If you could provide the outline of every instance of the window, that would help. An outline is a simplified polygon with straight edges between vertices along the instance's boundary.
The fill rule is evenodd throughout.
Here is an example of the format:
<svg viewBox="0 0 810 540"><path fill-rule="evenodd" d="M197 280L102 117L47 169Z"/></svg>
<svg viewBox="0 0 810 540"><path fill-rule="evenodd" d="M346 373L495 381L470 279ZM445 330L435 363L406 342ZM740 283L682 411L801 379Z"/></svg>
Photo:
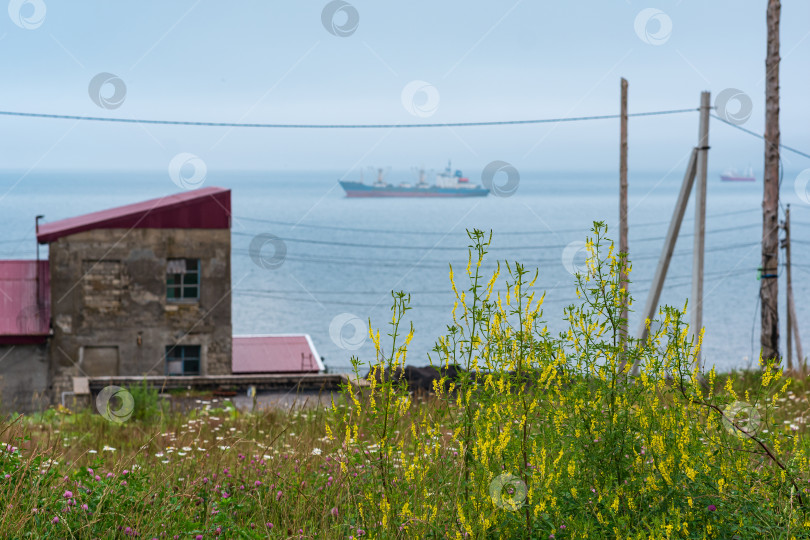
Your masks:
<svg viewBox="0 0 810 540"><path fill-rule="evenodd" d="M196 301L199 299L200 267L200 263L199 259L168 259L167 264L167 299L173 301Z"/></svg>
<svg viewBox="0 0 810 540"><path fill-rule="evenodd" d="M200 375L200 355L201 347L197 345L195 346L185 345L179 346L166 346L167 375L172 376L181 376Z"/></svg>

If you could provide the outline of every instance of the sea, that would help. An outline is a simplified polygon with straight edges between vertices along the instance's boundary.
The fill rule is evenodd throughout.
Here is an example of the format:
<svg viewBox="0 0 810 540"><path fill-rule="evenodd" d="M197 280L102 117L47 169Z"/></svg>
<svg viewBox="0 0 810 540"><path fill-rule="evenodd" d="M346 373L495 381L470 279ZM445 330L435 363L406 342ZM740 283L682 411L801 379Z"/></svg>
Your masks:
<svg viewBox="0 0 810 540"><path fill-rule="evenodd" d="M337 181L346 171L209 171L197 186L217 186L232 189L232 306L234 335L308 333L330 372L349 372L352 356L367 364L376 358L367 325L380 330L384 347L390 347L392 292L408 292L410 302L405 321L416 328L406 361L423 366L438 358L431 351L452 320L454 297L449 279L451 264L460 288L464 286L470 229L492 232L492 243L481 270L487 276L501 263L500 291L507 276L505 261L518 262L539 273L535 288L545 292L543 319L553 333L565 331L564 308L576 302L574 273L585 261L583 246L596 220L608 224L608 237L618 241L618 171L590 172L520 171L516 190L482 198L347 199ZM759 355L759 282L762 186L761 172L755 182L721 182L718 171L710 171L708 178L703 322L705 327L703 351L705 366L725 370L756 366ZM165 171L73 171L7 171L0 174L0 259L23 259L36 257L35 215L47 222L183 191ZM683 169L629 173L629 250L632 267L630 291L634 299L629 326L636 333L682 180ZM782 208L790 204L792 227L793 286L800 329L806 351L810 349L810 196L797 187L799 171L784 172L781 188ZM694 207L690 201L659 303L682 308L691 292ZM781 350L785 352L785 267L779 267ZM411 181L410 172L392 170L389 181ZM47 246L41 246L41 257L47 257Z"/></svg>

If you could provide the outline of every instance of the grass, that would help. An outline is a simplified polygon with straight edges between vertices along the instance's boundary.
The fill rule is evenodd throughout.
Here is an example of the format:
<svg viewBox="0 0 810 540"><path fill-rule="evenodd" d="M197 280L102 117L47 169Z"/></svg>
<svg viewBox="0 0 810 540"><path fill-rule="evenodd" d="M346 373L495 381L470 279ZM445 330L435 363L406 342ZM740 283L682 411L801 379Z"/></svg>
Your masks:
<svg viewBox="0 0 810 540"><path fill-rule="evenodd" d="M336 409L268 410L253 414L234 414L226 404L225 408L207 408L187 414L172 414L115 424L86 409L75 412L54 409L32 418L22 417L2 423L0 441L17 448L15 452L2 451L0 500L9 501L0 511L3 537L70 538L123 537L136 534L143 538L213 538L219 536L226 538L345 538L376 534L358 513L358 485L374 462L372 454L348 460L340 442L328 440L324 426L337 424L347 404L337 405ZM804 439L807 434L806 418L810 415L810 389L795 380L775 409L772 429L793 430ZM739 393L759 387L760 371L719 375L718 382L733 376ZM447 435L439 439L441 463L450 468L458 467L457 447ZM412 402L411 416L437 415L442 403L434 398ZM454 531L439 531L435 536L455 536ZM370 439L366 425L358 439ZM349 466L342 472L340 462Z"/></svg>

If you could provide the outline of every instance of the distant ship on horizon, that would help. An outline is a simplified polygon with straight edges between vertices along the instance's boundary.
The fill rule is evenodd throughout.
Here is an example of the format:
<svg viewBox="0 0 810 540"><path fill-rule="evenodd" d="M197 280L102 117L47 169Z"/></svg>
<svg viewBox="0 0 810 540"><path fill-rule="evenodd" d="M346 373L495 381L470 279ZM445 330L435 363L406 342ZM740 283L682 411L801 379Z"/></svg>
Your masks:
<svg viewBox="0 0 810 540"><path fill-rule="evenodd" d="M418 182L414 184L404 182L396 185L388 183L384 180L384 172L382 168L378 169L377 180L372 184L364 184L361 176L361 181L348 181L338 180L348 197L356 198L363 197L483 197L489 195L489 190L479 185L470 183L468 178L464 176L461 170L452 170L450 161L443 171L436 174L436 181L432 185L425 182L425 169L418 169Z"/></svg>
<svg viewBox="0 0 810 540"><path fill-rule="evenodd" d="M752 182L756 180L754 175L752 166L748 165L750 166L743 173L739 173L734 169L728 169L720 175L722 181L743 182Z"/></svg>

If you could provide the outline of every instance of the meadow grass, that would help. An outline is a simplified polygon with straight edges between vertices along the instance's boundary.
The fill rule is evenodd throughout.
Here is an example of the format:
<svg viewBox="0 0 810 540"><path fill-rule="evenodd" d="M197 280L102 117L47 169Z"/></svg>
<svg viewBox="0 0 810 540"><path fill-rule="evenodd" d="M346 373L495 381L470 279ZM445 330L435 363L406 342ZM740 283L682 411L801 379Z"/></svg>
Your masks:
<svg viewBox="0 0 810 540"><path fill-rule="evenodd" d="M430 357L431 364L464 368L458 380L437 382L430 396L412 395L405 380L383 375L405 365L413 328L407 325L408 296L397 292L386 336L371 331L377 358L365 364L354 360L357 375L371 367L370 387L346 386L334 405L240 413L227 401L203 401L200 409L182 414L165 410L153 389L134 387L135 413L127 422L111 422L90 410L51 409L38 415L9 417L0 424L0 525L3 538L474 538L810 538L810 445L806 428L810 391L803 379L786 376L774 362L761 361L760 369L722 374L695 367L701 337L693 338L683 320L685 309L664 308L644 343L625 336L620 313L633 302L621 286L620 273L631 270L623 254L616 255L603 237L604 227L595 223L587 270L576 278L580 303L564 310L569 329L555 337L542 322L542 297L532 291L534 276L520 265L506 264L505 289L497 293L501 273L484 277L478 273L490 242L481 231L472 231L470 258L463 287L450 275L456 298L452 323ZM629 372L636 361L641 371L635 378Z"/></svg>

